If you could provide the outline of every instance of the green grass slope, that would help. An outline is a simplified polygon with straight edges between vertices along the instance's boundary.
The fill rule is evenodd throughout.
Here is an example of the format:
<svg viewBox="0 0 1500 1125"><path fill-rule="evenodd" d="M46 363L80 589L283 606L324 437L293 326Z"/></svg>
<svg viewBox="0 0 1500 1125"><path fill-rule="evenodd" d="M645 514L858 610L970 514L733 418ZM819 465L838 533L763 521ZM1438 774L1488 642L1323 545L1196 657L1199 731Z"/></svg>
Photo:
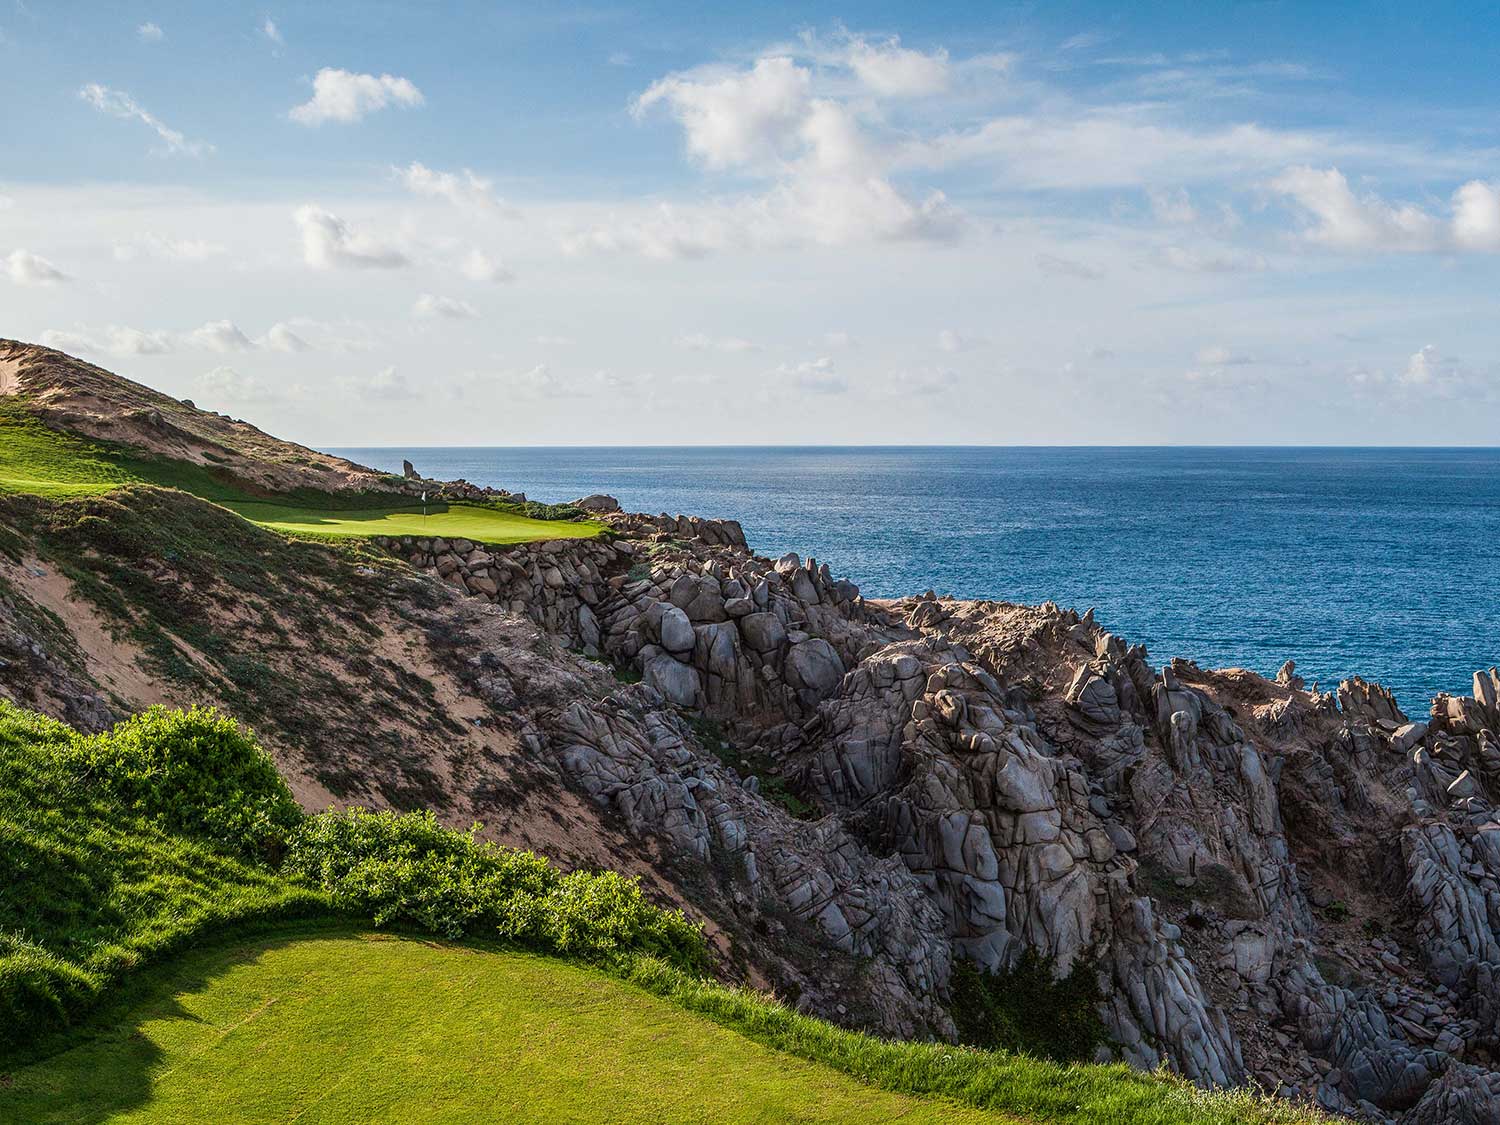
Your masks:
<svg viewBox="0 0 1500 1125"><path fill-rule="evenodd" d="M14 1072L0 1094L0 1121L35 1125L87 1122L141 1123L380 1122L464 1125L481 1122L978 1122L1004 1119L970 1107L873 1089L835 1070L772 1050L593 969L540 956L367 934L330 934L287 940L253 940L197 951L153 973L64 1052Z"/></svg>
<svg viewBox="0 0 1500 1125"><path fill-rule="evenodd" d="M0 492L63 499L101 495L133 484L175 488L227 507L247 520L284 533L340 538L407 535L464 538L497 545L567 538L593 538L605 530L599 522L535 519L511 506L433 503L425 515L422 504L391 506L388 496L369 494L350 496L307 494L269 500L253 496L219 478L208 466L144 457L122 447L53 430L34 417L19 400L0 400Z"/></svg>

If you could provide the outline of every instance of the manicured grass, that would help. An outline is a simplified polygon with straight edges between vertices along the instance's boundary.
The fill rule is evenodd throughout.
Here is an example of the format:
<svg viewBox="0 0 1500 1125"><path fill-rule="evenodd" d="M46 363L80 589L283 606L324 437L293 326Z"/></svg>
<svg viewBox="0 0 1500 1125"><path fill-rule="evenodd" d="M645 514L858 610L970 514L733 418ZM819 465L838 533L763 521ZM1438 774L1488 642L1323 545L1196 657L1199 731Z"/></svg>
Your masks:
<svg viewBox="0 0 1500 1125"><path fill-rule="evenodd" d="M599 971L545 957L367 934L324 934L293 940L254 940L197 951L142 976L61 1053L15 1070L0 1091L0 1122L31 1123L358 1122L488 1125L493 1122L989 1122L1013 1120L956 1104L881 1091L828 1068L771 1050Z"/></svg>
<svg viewBox="0 0 1500 1125"><path fill-rule="evenodd" d="M425 519L421 505L375 507L376 494L313 500L262 501L219 479L208 468L183 462L149 459L122 448L55 431L44 425L17 402L0 400L0 493L16 493L63 499L104 494L137 483L178 489L223 505L251 522L285 533L334 538L413 535L464 538L497 545L567 538L593 538L605 528L595 521L536 520L518 512L477 505L431 504Z"/></svg>
<svg viewBox="0 0 1500 1125"><path fill-rule="evenodd" d="M421 506L351 510L337 510L295 507L259 502L228 502L225 506L257 524L282 532L334 537L405 536L463 538L496 545L555 539L596 537L604 528L597 522L544 521L501 510L477 506L432 504L425 519Z"/></svg>

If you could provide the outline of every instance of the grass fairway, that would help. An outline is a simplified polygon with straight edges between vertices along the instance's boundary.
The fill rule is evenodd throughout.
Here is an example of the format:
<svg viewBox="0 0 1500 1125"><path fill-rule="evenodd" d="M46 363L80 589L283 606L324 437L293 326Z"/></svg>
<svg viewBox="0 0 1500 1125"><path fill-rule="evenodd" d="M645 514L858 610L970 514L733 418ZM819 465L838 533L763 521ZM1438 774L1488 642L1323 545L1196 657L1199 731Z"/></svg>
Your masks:
<svg viewBox="0 0 1500 1125"><path fill-rule="evenodd" d="M955 1104L880 1091L829 1068L777 1052L599 972L555 959L377 935L335 933L294 938L247 940L189 954L137 978L58 1053L12 1071L0 1085L0 1123L69 1123L340 1122L488 1125L501 1122L995 1122L1016 1120Z"/></svg>
<svg viewBox="0 0 1500 1125"><path fill-rule="evenodd" d="M414 507L336 510L296 507L257 502L225 502L225 506L255 523L287 533L335 537L402 536L438 536L469 539L496 545L569 538L590 538L598 535L604 526L596 522L544 521L509 512L476 506L432 504L425 519L420 505Z"/></svg>
<svg viewBox="0 0 1500 1125"><path fill-rule="evenodd" d="M493 545L597 536L604 527L595 521L537 520L518 513L475 505L432 504L425 519L420 505L395 507L356 507L360 500L334 507L258 501L216 479L205 467L181 462L149 460L120 448L51 430L16 404L0 401L0 491L64 499L102 494L127 485L142 484L180 489L227 507L248 520L283 533L340 538L413 535L471 539Z"/></svg>

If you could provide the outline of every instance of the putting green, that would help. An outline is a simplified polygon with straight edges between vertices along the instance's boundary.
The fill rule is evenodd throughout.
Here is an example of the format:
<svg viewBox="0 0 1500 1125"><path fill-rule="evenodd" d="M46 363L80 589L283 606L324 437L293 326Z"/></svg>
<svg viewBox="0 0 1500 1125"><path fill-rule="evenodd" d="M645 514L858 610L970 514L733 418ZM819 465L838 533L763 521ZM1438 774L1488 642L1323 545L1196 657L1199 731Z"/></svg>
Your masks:
<svg viewBox="0 0 1500 1125"><path fill-rule="evenodd" d="M595 970L553 959L367 933L246 941L197 952L144 974L127 995L88 1024L62 1052L11 1071L0 1093L0 1122L34 1125L86 1122L139 1125L372 1122L432 1125L491 1125L498 1122L969 1123L1013 1120L949 1102L883 1092L829 1068L772 1050Z"/></svg>
<svg viewBox="0 0 1500 1125"><path fill-rule="evenodd" d="M449 538L464 538L491 544L507 544L555 539L595 537L605 528L597 522L545 521L495 509L465 505L431 505L425 518L421 507L338 510L293 507L269 503L230 501L223 505L257 524L287 533L342 537L399 536L441 536Z"/></svg>

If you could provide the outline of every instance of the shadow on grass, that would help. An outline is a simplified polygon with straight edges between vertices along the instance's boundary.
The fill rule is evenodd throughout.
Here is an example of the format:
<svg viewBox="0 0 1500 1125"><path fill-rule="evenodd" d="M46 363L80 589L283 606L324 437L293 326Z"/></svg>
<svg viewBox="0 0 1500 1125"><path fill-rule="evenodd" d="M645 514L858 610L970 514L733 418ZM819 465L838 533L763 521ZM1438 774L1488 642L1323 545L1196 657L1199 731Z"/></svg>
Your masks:
<svg viewBox="0 0 1500 1125"><path fill-rule="evenodd" d="M152 1101L154 1082L167 1054L145 1032L147 1023L180 1021L203 1025L206 1021L184 1006L183 999L204 992L217 978L241 966L255 963L268 952L310 939L346 936L369 931L343 919L322 923L300 923L217 940L126 976L112 991L112 996L72 1028L51 1033L0 1057L0 1125L102 1125L121 1114L144 1107Z"/></svg>

